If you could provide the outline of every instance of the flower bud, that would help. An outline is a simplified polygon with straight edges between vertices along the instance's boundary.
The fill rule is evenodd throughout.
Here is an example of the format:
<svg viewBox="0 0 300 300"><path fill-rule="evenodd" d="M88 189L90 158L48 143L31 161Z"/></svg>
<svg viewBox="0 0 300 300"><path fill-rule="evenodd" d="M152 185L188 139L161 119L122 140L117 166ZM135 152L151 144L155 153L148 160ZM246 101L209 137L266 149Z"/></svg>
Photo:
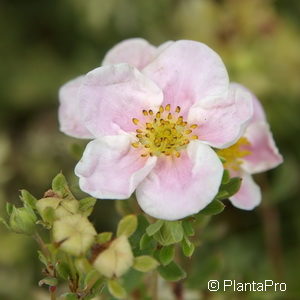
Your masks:
<svg viewBox="0 0 300 300"><path fill-rule="evenodd" d="M119 277L126 273L133 264L133 256L130 244L127 237L123 235L114 240L109 246L109 247L98 255L93 264L96 269L103 275L111 279L114 276Z"/></svg>
<svg viewBox="0 0 300 300"><path fill-rule="evenodd" d="M54 222L53 227L53 237L55 242L59 244L61 249L68 253L73 255L78 256L82 255L89 249L93 242L97 233L94 228L87 218L79 214L67 216Z"/></svg>
<svg viewBox="0 0 300 300"><path fill-rule="evenodd" d="M10 217L9 224L12 230L18 233L28 234L29 235L33 233L35 229L37 218L33 211L30 207L25 207L17 208L13 206L12 211Z"/></svg>
<svg viewBox="0 0 300 300"><path fill-rule="evenodd" d="M75 199L63 199L55 197L47 197L41 199L37 201L36 206L37 209L44 221L46 221L44 213L47 208L52 208L54 212L54 219L57 219L77 213L79 206L79 202Z"/></svg>

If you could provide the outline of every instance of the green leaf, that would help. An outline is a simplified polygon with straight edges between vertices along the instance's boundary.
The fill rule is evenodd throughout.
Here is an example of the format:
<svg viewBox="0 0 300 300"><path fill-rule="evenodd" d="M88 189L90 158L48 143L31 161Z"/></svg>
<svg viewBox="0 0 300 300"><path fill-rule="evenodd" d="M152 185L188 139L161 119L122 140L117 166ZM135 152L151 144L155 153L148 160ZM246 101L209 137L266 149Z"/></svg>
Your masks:
<svg viewBox="0 0 300 300"><path fill-rule="evenodd" d="M189 220L186 219L182 221L182 225L184 232L185 235L188 236L194 236L195 234L194 228L193 227L192 222L193 221Z"/></svg>
<svg viewBox="0 0 300 300"><path fill-rule="evenodd" d="M226 184L222 185L222 190L226 190L229 195L228 197L230 197L238 192L240 188L242 179L238 177L233 177L235 178L231 178L229 182Z"/></svg>
<svg viewBox="0 0 300 300"><path fill-rule="evenodd" d="M60 195L64 198L75 199L70 190L67 182L65 176L61 173L59 173L52 181L52 190L56 193Z"/></svg>
<svg viewBox="0 0 300 300"><path fill-rule="evenodd" d="M8 215L9 217L13 211L13 207L15 207L9 202L7 202L6 205L6 211Z"/></svg>
<svg viewBox="0 0 300 300"><path fill-rule="evenodd" d="M4 218L0 217L0 225L2 223L8 230L12 229L10 227Z"/></svg>
<svg viewBox="0 0 300 300"><path fill-rule="evenodd" d="M95 284L100 277L100 274L95 269L91 269L85 277L84 282L84 287L86 288L88 286L93 286L93 282Z"/></svg>
<svg viewBox="0 0 300 300"><path fill-rule="evenodd" d="M22 189L24 190L21 190L21 195L20 197L23 202L24 203L30 206L32 209L36 209L36 207L37 199L31 194L26 190Z"/></svg>
<svg viewBox="0 0 300 300"><path fill-rule="evenodd" d="M63 293L65 294L61 295L61 298L64 300L78 300L77 294L73 293Z"/></svg>
<svg viewBox="0 0 300 300"><path fill-rule="evenodd" d="M195 248L194 244L190 242L188 238L185 237L182 241L181 243L183 254L187 257L191 257L195 249Z"/></svg>
<svg viewBox="0 0 300 300"><path fill-rule="evenodd" d="M117 237L124 235L128 237L129 237L136 231L138 223L136 215L131 214L126 216L121 219L118 225L117 232Z"/></svg>
<svg viewBox="0 0 300 300"><path fill-rule="evenodd" d="M222 183L223 184L227 184L230 180L230 174L228 170L226 169L224 169L222 180L221 184Z"/></svg>
<svg viewBox="0 0 300 300"><path fill-rule="evenodd" d="M47 207L43 210L42 215L42 217L45 222L51 224L55 221L55 210L51 207Z"/></svg>
<svg viewBox="0 0 300 300"><path fill-rule="evenodd" d="M111 232L103 232L99 234L98 234L96 238L97 242L101 244L104 243L109 242L111 240L113 233Z"/></svg>
<svg viewBox="0 0 300 300"><path fill-rule="evenodd" d="M222 202L218 200L214 200L200 212L200 214L209 215L216 215L220 213L224 210L225 206Z"/></svg>
<svg viewBox="0 0 300 300"><path fill-rule="evenodd" d="M155 248L156 243L153 239L153 238L149 236L147 235L149 234L145 233L140 240L140 249L142 250L147 249L151 248L149 249Z"/></svg>
<svg viewBox="0 0 300 300"><path fill-rule="evenodd" d="M57 286L58 282L59 281L55 278L51 277L47 277L39 281L38 285L40 286L44 285L53 286Z"/></svg>
<svg viewBox="0 0 300 300"><path fill-rule="evenodd" d="M37 251L38 253L38 257L41 262L46 266L48 265L48 261L45 255L39 250Z"/></svg>
<svg viewBox="0 0 300 300"><path fill-rule="evenodd" d="M93 209L94 206L97 200L95 198L91 197L89 197L79 200L79 208L80 212L81 212L87 217L92 213Z"/></svg>
<svg viewBox="0 0 300 300"><path fill-rule="evenodd" d="M116 298L119 299L125 299L127 298L127 294L125 290L118 281L114 280L109 280L108 283L108 289L111 295Z"/></svg>
<svg viewBox="0 0 300 300"><path fill-rule="evenodd" d="M68 279L71 275L71 271L69 265L65 262L59 262L58 264L57 262L56 269L58 274L62 279L67 280L68 280Z"/></svg>
<svg viewBox="0 0 300 300"><path fill-rule="evenodd" d="M184 235L183 229L182 226L181 221L164 221L164 223L160 230L153 235L154 239L164 246L170 245L181 241Z"/></svg>
<svg viewBox="0 0 300 300"><path fill-rule="evenodd" d="M215 200L221 200L228 199L229 197L229 193L225 190L220 190L217 195L216 194Z"/></svg>
<svg viewBox="0 0 300 300"><path fill-rule="evenodd" d="M163 220L157 220L156 222L148 226L146 230L147 234L150 236L154 235L155 233L159 231L162 226L163 226L164 222Z"/></svg>
<svg viewBox="0 0 300 300"><path fill-rule="evenodd" d="M173 245L169 245L169 246L162 247L159 252L159 259L162 264L163 265L167 265L173 260L175 253L175 247Z"/></svg>
<svg viewBox="0 0 300 300"><path fill-rule="evenodd" d="M142 256L137 257L134 259L134 263L133 268L138 271L143 272L147 272L151 271L156 268L159 264L157 260L152 257L147 255L144 255Z"/></svg>
<svg viewBox="0 0 300 300"><path fill-rule="evenodd" d="M159 274L166 280L169 281L177 281L185 278L186 276L186 272L177 264L174 261L172 262L166 266L159 266L158 269Z"/></svg>

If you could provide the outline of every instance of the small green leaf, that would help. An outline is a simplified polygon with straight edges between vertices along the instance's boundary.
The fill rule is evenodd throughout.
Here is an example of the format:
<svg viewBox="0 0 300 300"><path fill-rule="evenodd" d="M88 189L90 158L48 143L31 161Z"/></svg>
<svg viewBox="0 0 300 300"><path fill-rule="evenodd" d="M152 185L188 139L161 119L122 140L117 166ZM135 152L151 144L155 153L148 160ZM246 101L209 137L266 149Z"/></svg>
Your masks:
<svg viewBox="0 0 300 300"><path fill-rule="evenodd" d="M125 290L118 281L114 280L109 280L108 283L108 289L111 295L116 298L119 299L125 299L127 298L127 294Z"/></svg>
<svg viewBox="0 0 300 300"><path fill-rule="evenodd" d="M99 234L98 234L96 238L97 242L101 244L104 243L109 242L111 240L113 233L111 232L103 232Z"/></svg>
<svg viewBox="0 0 300 300"><path fill-rule="evenodd" d="M91 197L89 197L79 200L79 210L85 215L83 216L88 216L92 213L93 209L94 206L97 200L95 198Z"/></svg>
<svg viewBox="0 0 300 300"><path fill-rule="evenodd" d="M45 222L51 224L55 221L55 210L51 207L47 207L43 210L42 215L42 217Z"/></svg>
<svg viewBox="0 0 300 300"><path fill-rule="evenodd" d="M216 215L220 213L224 210L225 206L222 202L218 200L214 200L200 212L200 214L209 215Z"/></svg>
<svg viewBox="0 0 300 300"><path fill-rule="evenodd" d="M229 195L228 197L230 197L235 194L239 191L241 185L242 179L238 177L233 177L235 178L231 178L230 181L222 186L222 190L226 190L227 191Z"/></svg>
<svg viewBox="0 0 300 300"><path fill-rule="evenodd" d="M78 300L77 294L73 293L63 293L65 294L61 295L61 298L64 300Z"/></svg>
<svg viewBox="0 0 300 300"><path fill-rule="evenodd" d="M173 245L169 245L169 246L162 247L159 252L159 259L162 264L163 265L167 265L173 260L175 253L175 247Z"/></svg>
<svg viewBox="0 0 300 300"><path fill-rule="evenodd" d="M190 242L188 238L185 237L182 241L181 243L183 254L187 257L191 257L195 249L195 248L194 244Z"/></svg>
<svg viewBox="0 0 300 300"><path fill-rule="evenodd" d="M222 184L227 184L230 180L230 174L228 170L226 169L224 169L222 180Z"/></svg>
<svg viewBox="0 0 300 300"><path fill-rule="evenodd" d="M71 274L71 271L69 265L65 262L60 262L56 265L56 269L58 273L58 275L63 279L67 281Z"/></svg>
<svg viewBox="0 0 300 300"><path fill-rule="evenodd" d="M23 202L28 205L33 209L37 208L36 207L37 199L31 194L26 190L22 189L24 190L21 190L21 195L20 197Z"/></svg>
<svg viewBox="0 0 300 300"><path fill-rule="evenodd" d="M0 217L0 225L2 223L9 231L10 229L10 227L4 218Z"/></svg>
<svg viewBox="0 0 300 300"><path fill-rule="evenodd" d="M140 240L140 249L142 250L152 248L154 248L156 243L153 239L153 238L149 236L147 235L149 234L145 233Z"/></svg>
<svg viewBox="0 0 300 300"><path fill-rule="evenodd" d="M56 278L51 277L47 277L39 281L38 285L40 286L44 285L53 286L57 286L58 282Z"/></svg>
<svg viewBox="0 0 300 300"><path fill-rule="evenodd" d="M52 181L52 190L55 192L62 192L64 193L66 188L68 185L65 177L62 173L58 173L60 174L56 175Z"/></svg>
<svg viewBox="0 0 300 300"><path fill-rule="evenodd" d="M128 237L129 237L136 231L138 223L136 215L131 214L126 216L121 219L118 225L117 232L117 237L124 235Z"/></svg>
<svg viewBox="0 0 300 300"><path fill-rule="evenodd" d="M220 190L216 196L215 199L217 200L221 200L228 199L229 197L229 193L225 190Z"/></svg>
<svg viewBox="0 0 300 300"><path fill-rule="evenodd" d="M163 226L164 222L163 220L157 220L156 222L148 226L146 230L147 234L150 236L154 235L155 233L159 231L162 226Z"/></svg>
<svg viewBox="0 0 300 300"><path fill-rule="evenodd" d="M151 271L156 268L159 264L156 259L155 259L152 257L147 255L143 255L143 256L136 257L134 260L134 263L133 268L138 271L143 272L147 272Z"/></svg>
<svg viewBox="0 0 300 300"><path fill-rule="evenodd" d="M153 237L157 241L162 245L165 246L169 245L174 244L181 241L184 235L183 229L182 226L181 221L164 221L163 225L158 232L155 233Z"/></svg>
<svg viewBox="0 0 300 300"><path fill-rule="evenodd" d="M182 221L182 225L184 232L185 235L188 236L194 236L195 234L194 227L193 229L192 221L186 219Z"/></svg>
<svg viewBox="0 0 300 300"><path fill-rule="evenodd" d="M186 272L177 264L174 261L172 262L166 266L159 266L158 269L159 274L166 280L169 281L177 281L185 278L186 276Z"/></svg>
<svg viewBox="0 0 300 300"><path fill-rule="evenodd" d="M13 207L15 207L9 202L7 202L6 205L6 211L8 215L9 217L13 211Z"/></svg>
<svg viewBox="0 0 300 300"><path fill-rule="evenodd" d="M95 269L91 269L85 277L84 282L84 287L86 288L88 286L93 286L93 283L96 283L100 276L100 274Z"/></svg>
<svg viewBox="0 0 300 300"><path fill-rule="evenodd" d="M45 255L39 250L38 251L38 257L41 262L46 266L48 265L48 261Z"/></svg>

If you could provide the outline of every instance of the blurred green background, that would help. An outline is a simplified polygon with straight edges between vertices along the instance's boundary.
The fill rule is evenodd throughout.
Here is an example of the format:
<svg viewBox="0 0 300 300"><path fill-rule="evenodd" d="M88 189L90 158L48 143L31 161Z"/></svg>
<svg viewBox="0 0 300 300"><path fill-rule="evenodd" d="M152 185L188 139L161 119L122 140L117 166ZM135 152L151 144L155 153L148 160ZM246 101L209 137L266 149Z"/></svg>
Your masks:
<svg viewBox="0 0 300 300"><path fill-rule="evenodd" d="M76 178L72 172L77 160L70 152L75 143L84 143L63 135L58 130L57 113L58 103L57 96L58 88L68 80L98 66L107 50L120 41L132 37L142 37L157 45L167 40L192 39L206 43L220 54L228 68L231 80L240 82L255 92L263 103L278 146L285 159L285 163L273 171L260 175L256 178L264 190L263 205L249 213L232 207L229 203L222 214L213 218L210 224L197 237L201 245L196 254L196 268L190 270L190 276L185 288L192 290L186 300L207 299L300 299L300 200L300 166L300 2L296 0L74 0L13 0L1 0L0 5L0 55L1 59L0 76L0 216L5 216L5 201L17 203L19 188L26 188L39 198L48 189L52 179L61 169L76 188ZM1 225L0 230L0 300L48 299L47 292L37 287L41 268L36 257L36 245L29 238L9 233ZM271 279L287 283L287 292L282 294L276 293L208 293L206 286L208 279L233 279L250 282ZM117 218L112 200L98 204L92 220L100 231L113 229ZM188 270L192 267L187 259L185 263ZM166 294L162 299L168 299Z"/></svg>

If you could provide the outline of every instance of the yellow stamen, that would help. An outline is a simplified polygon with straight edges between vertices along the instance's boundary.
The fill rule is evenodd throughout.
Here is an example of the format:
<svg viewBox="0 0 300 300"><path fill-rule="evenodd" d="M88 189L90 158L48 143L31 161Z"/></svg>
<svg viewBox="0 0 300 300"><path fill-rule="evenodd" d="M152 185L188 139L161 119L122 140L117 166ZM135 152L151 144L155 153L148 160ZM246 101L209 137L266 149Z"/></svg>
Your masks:
<svg viewBox="0 0 300 300"><path fill-rule="evenodd" d="M135 118L133 118L132 121L136 126L139 122L139 120Z"/></svg>
<svg viewBox="0 0 300 300"><path fill-rule="evenodd" d="M170 111L170 104L167 104L165 107L166 112L167 111Z"/></svg>

